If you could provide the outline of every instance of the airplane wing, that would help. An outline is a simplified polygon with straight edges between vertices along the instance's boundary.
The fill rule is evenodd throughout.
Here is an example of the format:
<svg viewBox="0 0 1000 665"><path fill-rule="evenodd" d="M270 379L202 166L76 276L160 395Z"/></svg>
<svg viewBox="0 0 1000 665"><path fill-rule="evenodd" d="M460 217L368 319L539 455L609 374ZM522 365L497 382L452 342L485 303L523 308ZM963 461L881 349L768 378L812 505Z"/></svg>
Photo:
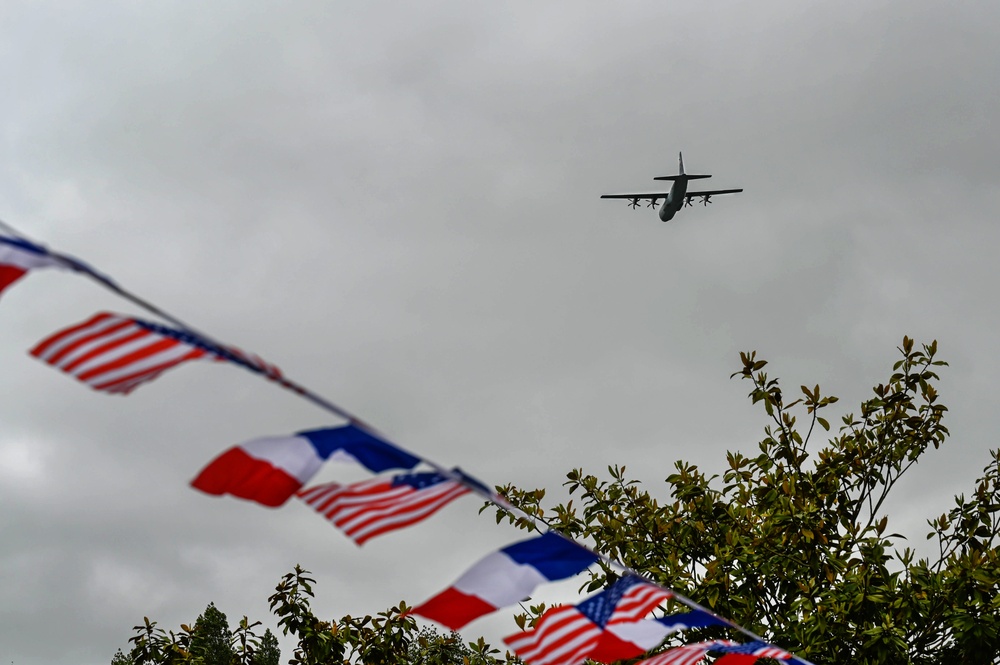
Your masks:
<svg viewBox="0 0 1000 665"><path fill-rule="evenodd" d="M689 191L685 193L685 197L709 196L738 193L745 191L741 188L738 189L713 190L701 191Z"/></svg>
<svg viewBox="0 0 1000 665"><path fill-rule="evenodd" d="M661 199L666 198L669 194L669 192L660 192L656 193L635 193L613 194L606 194L601 196L601 198L614 199L637 199L641 200L652 199Z"/></svg>

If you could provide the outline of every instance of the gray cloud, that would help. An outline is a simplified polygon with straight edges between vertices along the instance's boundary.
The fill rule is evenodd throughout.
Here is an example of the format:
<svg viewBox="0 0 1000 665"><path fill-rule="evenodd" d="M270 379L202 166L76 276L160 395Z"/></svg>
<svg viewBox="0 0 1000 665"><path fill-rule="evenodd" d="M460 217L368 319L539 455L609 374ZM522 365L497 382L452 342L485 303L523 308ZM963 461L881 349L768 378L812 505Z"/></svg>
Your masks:
<svg viewBox="0 0 1000 665"><path fill-rule="evenodd" d="M482 6L424 2L421 6L217 3L194 14L177 5L7 3L0 11L0 73L8 93L0 112L0 216L62 250L79 255L184 319L278 363L288 374L359 413L408 447L488 479L557 489L565 470L624 462L644 481L660 482L681 457L718 471L725 449L753 450L763 422L745 399L746 386L728 380L742 350L757 348L790 385L819 382L849 409L886 375L902 334L941 341L953 440L914 472L893 509L895 528L921 543L923 519L939 513L970 483L996 444L991 425L996 283L998 106L989 84L999 78L994 6L848 2L829 7L777 1L758 5L718 1L694 5L571 3ZM82 280L51 272L31 276L2 297L0 407L0 655L19 664L106 663L144 614L174 628L214 601L232 617L267 618L266 597L281 574L300 561L320 577L318 608L329 616L377 611L402 598L414 603L443 587L476 558L516 537L461 501L431 523L358 550L300 505L275 511L199 495L184 485L212 455L241 440L329 424L327 415L234 368L206 365L180 368L123 400L93 393L24 354L38 338L102 309L134 311ZM680 149L690 170L713 172L718 186L745 186L746 193L681 213L671 225L596 196L606 191L653 187L650 177L672 172ZM494 640L513 628L503 616L482 628ZM329 469L323 479L345 478L346 469Z"/></svg>

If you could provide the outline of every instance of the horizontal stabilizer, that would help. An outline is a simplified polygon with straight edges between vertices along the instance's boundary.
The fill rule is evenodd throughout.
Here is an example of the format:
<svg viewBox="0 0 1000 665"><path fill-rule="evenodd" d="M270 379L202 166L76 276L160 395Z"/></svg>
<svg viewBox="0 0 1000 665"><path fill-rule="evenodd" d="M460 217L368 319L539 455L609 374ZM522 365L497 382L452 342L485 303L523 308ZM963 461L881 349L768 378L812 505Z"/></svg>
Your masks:
<svg viewBox="0 0 1000 665"><path fill-rule="evenodd" d="M661 181L667 181L686 180L703 179L713 177L710 175L698 175L681 174L677 175L654 177L654 180Z"/></svg>

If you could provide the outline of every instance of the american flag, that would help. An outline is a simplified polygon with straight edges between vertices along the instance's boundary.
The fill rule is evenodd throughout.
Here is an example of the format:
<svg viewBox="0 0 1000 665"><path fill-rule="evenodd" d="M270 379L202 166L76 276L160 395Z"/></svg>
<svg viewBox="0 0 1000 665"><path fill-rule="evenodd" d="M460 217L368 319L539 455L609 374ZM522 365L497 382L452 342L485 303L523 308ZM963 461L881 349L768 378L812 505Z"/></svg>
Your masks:
<svg viewBox="0 0 1000 665"><path fill-rule="evenodd" d="M348 485L326 484L304 489L296 495L330 521L360 546L373 537L405 527L426 519L457 498L470 492L469 488L439 473L422 472L396 475L390 478L378 478Z"/></svg>
<svg viewBox="0 0 1000 665"><path fill-rule="evenodd" d="M714 640L677 647L639 662L635 665L696 665L702 661L710 650L715 650L724 645L736 645L736 643L725 640Z"/></svg>
<svg viewBox="0 0 1000 665"><path fill-rule="evenodd" d="M761 658L768 658L780 660L795 660L791 653L764 642L758 641L742 644L727 640L714 640L684 646L672 649L642 661L636 665L696 665L710 652L720 652L737 656L749 656L754 659ZM715 662L734 662L724 657Z"/></svg>
<svg viewBox="0 0 1000 665"><path fill-rule="evenodd" d="M219 347L193 334L127 316L103 312L79 324L60 331L41 341L29 352L35 357L75 377L96 390L110 393L127 394L143 383L153 380L167 370L184 362L201 358L230 361L273 378L280 378L280 370L262 360L229 347Z"/></svg>
<svg viewBox="0 0 1000 665"><path fill-rule="evenodd" d="M552 608L543 614L533 629L505 637L504 642L510 646L521 659L533 665L572 665L583 662L598 643L606 627L613 624L639 621L673 594L633 576L621 579L608 589L587 599L575 606L561 606Z"/></svg>
<svg viewBox="0 0 1000 665"><path fill-rule="evenodd" d="M734 654L751 655L760 658L769 658L779 660L787 660L792 658L792 654L784 650L762 641L757 641L741 644L723 643L721 642L711 650L719 651L730 654Z"/></svg>

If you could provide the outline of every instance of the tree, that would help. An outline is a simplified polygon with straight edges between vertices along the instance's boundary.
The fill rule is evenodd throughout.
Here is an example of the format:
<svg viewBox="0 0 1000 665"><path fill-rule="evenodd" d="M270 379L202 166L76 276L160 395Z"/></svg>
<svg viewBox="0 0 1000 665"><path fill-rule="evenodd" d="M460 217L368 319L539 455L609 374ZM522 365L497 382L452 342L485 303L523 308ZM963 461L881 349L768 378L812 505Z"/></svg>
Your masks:
<svg viewBox="0 0 1000 665"><path fill-rule="evenodd" d="M316 616L311 609L314 581L305 570L297 565L293 571L284 576L269 599L270 607L283 634L295 637L297 642L294 652L287 662L291 665L342 665L346 663L362 663L369 665L514 665L520 661L509 656L499 657L499 652L481 639L465 644L457 633L441 634L429 628L419 629L404 602L377 615L358 618L346 616L336 621L325 621ZM143 624L134 627L133 647L127 656L120 649L112 660L112 665L211 665L215 663L231 663L235 665L278 665L280 658L277 640L268 628L260 638L255 631L260 622L249 623L245 616L235 631L230 631L224 615L210 604L193 629L183 624L178 632L164 631L146 617Z"/></svg>
<svg viewBox="0 0 1000 665"><path fill-rule="evenodd" d="M236 655L232 644L233 634L229 627L226 615L216 608L213 603L209 603L204 612L196 621L192 633L189 651L205 665L231 665Z"/></svg>
<svg viewBox="0 0 1000 665"><path fill-rule="evenodd" d="M929 522L937 556L919 558L910 547L899 548L904 536L886 532L889 519L882 507L902 476L931 448L939 448L949 435L941 420L948 409L938 402L936 342L918 349L905 337L889 380L874 387L873 396L861 403L858 415L846 414L836 435L824 444L815 445L814 434L831 426L821 415L838 399L821 395L820 387L802 386L799 399L787 400L778 381L761 371L768 364L753 353L741 353L742 369L733 375L751 384L750 399L761 406L769 421L755 457L729 452L725 474L708 476L692 465L679 461L666 481L671 499L663 502L626 475L625 468L609 467L607 479L573 469L565 484L576 499L543 509L544 491L501 487L501 493L523 510L707 606L766 638L815 662L908 663L992 662L1000 652L1000 451L996 451L968 499L959 495L952 510ZM590 588L602 587L616 574L608 566L592 573ZM530 530L533 523L498 512L497 521L506 518Z"/></svg>
<svg viewBox="0 0 1000 665"><path fill-rule="evenodd" d="M280 651L277 639L269 629L266 629L261 639L260 644L252 660L252 665L279 665L280 659Z"/></svg>
<svg viewBox="0 0 1000 665"><path fill-rule="evenodd" d="M681 460L666 479L669 500L663 501L613 465L604 479L575 468L566 476L571 500L544 508L545 491L502 487L498 491L526 513L667 585L769 640L817 663L857 662L876 665L996 662L1000 651L1000 453L996 451L968 498L956 497L954 507L929 522L935 555L918 557L899 534L889 533L885 503L902 478L928 450L940 448L949 435L942 421L948 409L937 400L937 343L917 347L905 337L890 375L853 414L843 415L838 431L822 445L816 441L819 430L831 431L825 414L838 398L822 395L819 386L801 386L801 398L786 400L779 382L762 371L768 364L753 353L741 354L742 368L732 376L750 383L750 399L761 406L768 422L756 456L730 451L723 475L708 475ZM313 580L298 566L281 580L269 601L282 632L298 639L290 665L343 664L495 665L518 662L481 641L465 644L459 635L418 630L404 603L375 616L324 621L312 613ZM163 632L148 620L137 628L130 660L115 665L194 663L193 632L184 625L178 634ZM245 617L233 637L237 664L250 665L263 646ZM688 631L659 648L725 635L721 628ZM608 585L619 573L603 565L583 584L589 592ZM536 521L497 511L497 521L507 519L526 529L536 529ZM542 604L515 618L522 627L537 618L546 608Z"/></svg>
<svg viewBox="0 0 1000 665"><path fill-rule="evenodd" d="M284 576L269 600L271 610L278 618L278 624L284 634L297 636L298 642L293 657L288 661L290 665L329 665L345 663L363 663L367 665L499 665L519 662L508 655L500 659L499 652L480 638L477 642L465 644L457 633L443 635L429 629L419 630L404 602L373 617L354 618L347 615L336 622L322 621L312 613L310 600L314 595L312 587L314 583L308 572L296 566L294 571Z"/></svg>
<svg viewBox="0 0 1000 665"><path fill-rule="evenodd" d="M227 617L210 602L204 613L197 619L193 628L183 623L178 632L162 630L155 621L144 618L143 623L133 628L135 635L128 641L133 645L126 655L120 648L112 659L111 665L277 665L281 659L277 640L270 630L265 630L263 636L258 636L256 631L261 622L251 622L244 616L234 630L230 628Z"/></svg>

